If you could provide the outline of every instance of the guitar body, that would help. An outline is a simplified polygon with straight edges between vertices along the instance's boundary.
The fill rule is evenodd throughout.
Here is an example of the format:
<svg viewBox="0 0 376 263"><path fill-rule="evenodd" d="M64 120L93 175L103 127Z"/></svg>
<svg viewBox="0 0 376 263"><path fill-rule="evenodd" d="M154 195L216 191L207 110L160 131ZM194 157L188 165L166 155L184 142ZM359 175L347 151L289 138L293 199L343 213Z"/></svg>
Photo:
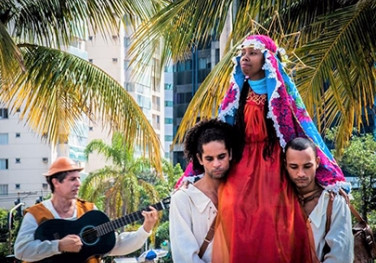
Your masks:
<svg viewBox="0 0 376 263"><path fill-rule="evenodd" d="M79 253L64 253L39 261L45 263L49 262L60 263L83 263L90 257L97 255L102 255L108 253L115 245L116 239L114 231L101 236L97 236L97 230L93 228L104 223L110 222L109 218L104 213L97 210L93 210L86 213L76 220L53 219L43 222L36 230L34 237L42 241L49 240L54 240L61 239L70 234L74 234L80 236L83 246Z"/></svg>
<svg viewBox="0 0 376 263"><path fill-rule="evenodd" d="M77 220L52 219L46 221L39 225L34 235L34 238L42 241L49 240L51 241L61 239L70 234L74 234L79 236L83 244L82 249L77 253L64 253L44 259L37 262L48 263L83 263L91 257L104 255L112 250L116 242L115 230L121 227L134 222L143 218L141 210L124 216L111 221L109 219L103 212L96 210L87 212ZM169 208L170 201L170 197L166 197L161 201L153 205L152 206L158 211ZM142 210L148 210L148 208Z"/></svg>

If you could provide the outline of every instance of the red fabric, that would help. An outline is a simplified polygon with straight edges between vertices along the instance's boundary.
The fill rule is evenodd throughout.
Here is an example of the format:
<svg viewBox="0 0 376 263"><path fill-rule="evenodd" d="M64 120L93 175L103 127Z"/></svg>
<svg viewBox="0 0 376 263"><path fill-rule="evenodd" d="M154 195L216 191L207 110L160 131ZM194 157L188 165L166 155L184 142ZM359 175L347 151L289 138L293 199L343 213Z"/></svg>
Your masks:
<svg viewBox="0 0 376 263"><path fill-rule="evenodd" d="M272 155L273 162L269 158L266 162L263 157L263 151L267 134L264 118L264 107L262 103L249 100L245 108L246 136L246 143L241 161L232 167L227 180L221 187L219 191L219 206L217 228L215 233L212 259L212 263L223 263L230 262L235 263L250 262L254 263L258 262L269 263L283 262L290 263L307 263L312 262L309 238L302 209L283 171L281 156L282 150L277 142Z"/></svg>

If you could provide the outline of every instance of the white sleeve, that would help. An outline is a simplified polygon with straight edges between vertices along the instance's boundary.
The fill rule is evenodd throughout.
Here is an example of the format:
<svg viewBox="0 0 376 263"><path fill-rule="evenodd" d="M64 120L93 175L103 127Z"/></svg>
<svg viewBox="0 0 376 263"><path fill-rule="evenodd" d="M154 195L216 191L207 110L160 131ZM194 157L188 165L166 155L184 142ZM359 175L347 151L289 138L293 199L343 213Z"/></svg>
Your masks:
<svg viewBox="0 0 376 263"><path fill-rule="evenodd" d="M23 218L15 243L14 248L15 257L20 260L27 261L36 261L56 255L61 253L58 249L58 240L48 241L49 240L42 241L34 239L34 234L38 226L38 225L33 215L27 212Z"/></svg>
<svg viewBox="0 0 376 263"><path fill-rule="evenodd" d="M179 190L172 195L171 200L169 216L169 220L170 236L172 257L174 262L195 263L205 263L198 255L200 248L201 244L198 244L197 240L192 232L192 214L191 203L187 194L183 190Z"/></svg>
<svg viewBox="0 0 376 263"><path fill-rule="evenodd" d="M342 196L338 195L334 198L333 207L331 219L331 224L330 229L325 238L326 243L330 246L330 252L325 255L323 262L328 263L352 263L354 255L353 253L354 249L354 244L352 230L351 216L351 212L345 200Z"/></svg>
<svg viewBox="0 0 376 263"><path fill-rule="evenodd" d="M124 255L131 253L141 248L146 241L149 236L150 236L151 232L147 233L144 229L142 225L137 231L128 232L124 232L116 236L116 242L115 247L107 254L111 256Z"/></svg>

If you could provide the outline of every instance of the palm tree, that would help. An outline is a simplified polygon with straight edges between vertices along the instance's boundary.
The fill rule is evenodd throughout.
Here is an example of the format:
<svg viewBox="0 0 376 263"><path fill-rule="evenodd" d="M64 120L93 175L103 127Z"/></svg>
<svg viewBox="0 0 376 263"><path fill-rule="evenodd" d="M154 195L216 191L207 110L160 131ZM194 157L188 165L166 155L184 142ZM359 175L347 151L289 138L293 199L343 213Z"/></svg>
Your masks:
<svg viewBox="0 0 376 263"><path fill-rule="evenodd" d="M92 172L84 181L80 190L80 196L85 199L95 202L101 208L111 217L118 217L131 212L137 211L139 207L141 191L144 191L148 196L150 201L154 203L159 200L159 196L152 184L140 178L138 175L143 173L143 171L150 171L151 166L147 159L141 157L136 159L134 157L132 148L127 144L125 136L122 133L114 132L111 145L107 145L103 140L93 140L86 146L85 153L87 156L91 153L96 152L103 155L110 164L101 169Z"/></svg>
<svg viewBox="0 0 376 263"><path fill-rule="evenodd" d="M322 1L310 0L305 1L277 0L258 1L254 0L215 0L211 1L189 0L180 0L172 2L139 28L135 35L136 39L131 48L133 58L140 61L144 64L150 60L150 56L158 47L158 42L162 37L164 44L163 64L171 59L176 60L184 58L192 48L203 45L213 39L218 39L223 30L228 15L231 27L224 56L201 85L192 100L180 125L176 139L181 140L186 130L193 126L197 117L212 117L225 93L232 67L231 59L235 53L237 44L241 42L244 36L251 33L261 33L270 35L279 44L285 48L290 59L286 65L293 75L310 114L317 122L318 128L322 130L334 124L339 126L341 131L336 138L337 148L342 148L348 140L354 125L360 127L363 123L362 115L364 108L373 106L376 83L376 68L374 64L376 60L376 0L326 0Z"/></svg>
<svg viewBox="0 0 376 263"><path fill-rule="evenodd" d="M65 142L76 121L88 118L93 120L97 113L103 118L103 122L115 130L122 131L130 145L137 144L150 153L150 157L156 164L160 164L159 147L159 141L151 126L131 96L125 92L122 86L100 69L80 58L63 51L62 47L66 47L78 37L85 38L88 27L103 35L110 30L115 33L123 18L129 23L134 25L150 16L160 8L164 0L95 1L79 0L56 1L38 0L8 0L0 2L0 102L6 104L12 112L22 107L21 116L33 130L44 137L52 144Z"/></svg>

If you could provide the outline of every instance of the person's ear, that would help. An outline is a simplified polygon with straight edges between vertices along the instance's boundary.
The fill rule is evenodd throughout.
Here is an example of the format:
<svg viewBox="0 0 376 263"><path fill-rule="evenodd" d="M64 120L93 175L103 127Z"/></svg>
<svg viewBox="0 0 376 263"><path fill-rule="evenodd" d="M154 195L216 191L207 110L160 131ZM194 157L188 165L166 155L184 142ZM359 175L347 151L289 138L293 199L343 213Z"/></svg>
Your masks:
<svg viewBox="0 0 376 263"><path fill-rule="evenodd" d="M316 159L317 165L317 169L320 165L320 161L321 161L319 156L317 156Z"/></svg>
<svg viewBox="0 0 376 263"><path fill-rule="evenodd" d="M230 149L229 154L229 161L233 160L232 159L232 149Z"/></svg>
<svg viewBox="0 0 376 263"><path fill-rule="evenodd" d="M203 163L201 157L199 153L196 153L196 156L200 164L203 165Z"/></svg>
<svg viewBox="0 0 376 263"><path fill-rule="evenodd" d="M58 182L57 178L53 178L51 179L51 183L56 189L56 185Z"/></svg>

